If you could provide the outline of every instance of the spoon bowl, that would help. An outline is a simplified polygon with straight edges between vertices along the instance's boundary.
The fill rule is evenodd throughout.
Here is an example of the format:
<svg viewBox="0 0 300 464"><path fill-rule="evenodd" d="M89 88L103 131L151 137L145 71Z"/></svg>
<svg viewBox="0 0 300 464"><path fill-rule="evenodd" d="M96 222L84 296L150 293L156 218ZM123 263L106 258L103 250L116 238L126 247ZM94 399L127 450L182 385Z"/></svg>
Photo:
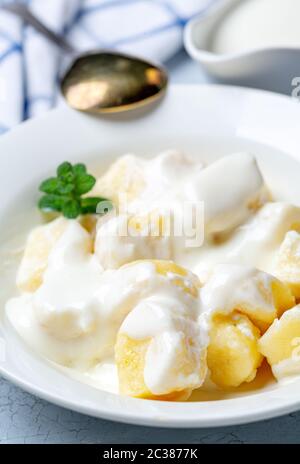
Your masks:
<svg viewBox="0 0 300 464"><path fill-rule="evenodd" d="M70 106L77 110L93 113L116 112L125 111L139 107L161 97L167 88L168 78L164 69L146 61L128 55L107 51L99 52L95 51L79 56L72 64L61 81L61 92Z"/></svg>

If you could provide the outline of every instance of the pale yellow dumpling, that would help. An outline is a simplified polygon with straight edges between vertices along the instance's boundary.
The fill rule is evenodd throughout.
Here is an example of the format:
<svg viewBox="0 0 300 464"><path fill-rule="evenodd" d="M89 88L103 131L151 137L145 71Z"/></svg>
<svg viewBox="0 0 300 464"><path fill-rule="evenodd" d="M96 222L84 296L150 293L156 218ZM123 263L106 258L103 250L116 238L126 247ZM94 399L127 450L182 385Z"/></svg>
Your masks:
<svg viewBox="0 0 300 464"><path fill-rule="evenodd" d="M171 278L171 282L178 287L183 288L184 292L194 297L198 297L198 292L201 284L197 276L190 271L178 265L172 261L156 260L150 260L155 266L157 273L163 276Z"/></svg>
<svg viewBox="0 0 300 464"><path fill-rule="evenodd" d="M289 231L286 235L277 255L274 273L277 277L287 284L297 299L300 298L300 234L295 231Z"/></svg>
<svg viewBox="0 0 300 464"><path fill-rule="evenodd" d="M206 348L204 343L201 347L198 331L197 316L197 300L200 283L196 276L170 261L147 261L154 264L156 273L160 278L158 295L140 302L127 317L120 329L115 347L115 357L118 369L120 393L135 397L162 400L186 400L193 389L198 388L204 380L206 373ZM138 321L143 321L142 336L134 336L132 329ZM151 371L156 376L159 371L158 383L152 391L152 384ZM175 294L169 293L166 299L164 292L169 286L174 287ZM156 333L151 332L157 323L161 329ZM150 372L150 385L149 387L149 372Z"/></svg>
<svg viewBox="0 0 300 464"><path fill-rule="evenodd" d="M279 317L285 310L289 309L295 305L295 299L288 286L283 283L273 276L269 274L252 267L234 264L223 264L217 266L206 284L201 291L201 298L204 310L213 311L214 313L229 314L235 310L247 316L260 330L264 331L269 327L276 317Z"/></svg>
<svg viewBox="0 0 300 464"><path fill-rule="evenodd" d="M267 359L272 368L274 375L279 379L283 377L300 373L300 305L298 305L284 313L280 319L276 319L267 331L261 338L259 342L259 347L260 351Z"/></svg>
<svg viewBox="0 0 300 464"><path fill-rule="evenodd" d="M113 163L105 174L97 180L96 184L92 191L89 194L89 196L98 196L106 198L112 201L116 207L119 203L119 195L126 195L126 200L130 201L136 198L141 193L145 186L144 177L144 170L142 162L135 156L129 154L123 156Z"/></svg>
<svg viewBox="0 0 300 464"><path fill-rule="evenodd" d="M172 256L172 239L169 232L170 228L168 218L158 211L153 211L152 213L141 215L123 215L100 218L98 222L95 243L95 252L101 265L106 269L117 269L123 265L138 260L155 259L169 260Z"/></svg>
<svg viewBox="0 0 300 464"><path fill-rule="evenodd" d="M63 218L59 218L49 223L38 227L37 227L29 234L25 248L24 254L17 275L17 285L20 290L27 292L33 292L41 285L44 271L46 270L48 262L48 258L55 245L66 229L69 221Z"/></svg>
<svg viewBox="0 0 300 464"><path fill-rule="evenodd" d="M230 387L237 387L244 382L250 382L255 378L257 370L261 363L263 358L258 349L258 340L260 336L260 332L251 322L246 316L236 312L228 316L219 315L214 317L211 323L210 340L207 352L207 362L211 380L218 386L223 388Z"/></svg>
<svg viewBox="0 0 300 464"><path fill-rule="evenodd" d="M178 391L174 390L160 395L152 393L146 385L144 377L145 361L146 355L151 343L151 339L139 340L133 340L125 334L120 333L117 338L117 342L115 348L115 357L118 369L119 383L119 390L121 394L134 397L141 398L170 401L183 401L188 399L193 389L197 388L198 385L191 384L190 388L186 388ZM188 347L187 341L182 340L181 348L174 355L176 362L173 367L173 376L186 376L193 375L195 368L195 360L191 357L190 353L192 346ZM206 359L205 352L203 352L203 358L199 361L203 371L199 373L199 377L204 379L206 371Z"/></svg>
<svg viewBox="0 0 300 464"><path fill-rule="evenodd" d="M48 260L51 253L57 244L59 240L73 222L64 218L60 217L47 224L37 227L29 234L26 244L22 260L17 275L17 285L19 289L25 292L34 292L39 288L43 281L43 276L48 264ZM93 247L91 236L86 233L83 251L91 252Z"/></svg>
<svg viewBox="0 0 300 464"><path fill-rule="evenodd" d="M261 293L261 295L265 300L266 304L270 303L273 307L273 311L269 312L266 310L264 306L253 306L251 301L242 303L237 307L242 313L246 314L255 325L263 331L273 322L275 318L280 316L286 310L294 306L295 300L289 289L285 284L274 278L270 282L270 287L264 285L262 281L258 282L258 289Z"/></svg>

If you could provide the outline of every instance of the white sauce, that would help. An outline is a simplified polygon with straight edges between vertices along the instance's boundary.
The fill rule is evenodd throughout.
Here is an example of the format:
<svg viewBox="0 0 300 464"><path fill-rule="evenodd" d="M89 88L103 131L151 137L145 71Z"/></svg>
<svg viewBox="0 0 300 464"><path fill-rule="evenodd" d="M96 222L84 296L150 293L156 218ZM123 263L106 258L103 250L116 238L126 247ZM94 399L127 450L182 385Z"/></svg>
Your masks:
<svg viewBox="0 0 300 464"><path fill-rule="evenodd" d="M206 329L199 321L199 308L197 299L191 297L172 284L162 289L153 296L142 301L130 312L119 330L135 340L142 339L151 339L145 360L144 377L145 383L150 391L158 395L174 390L186 389L191 387L196 388L203 383L205 377L200 374L206 371L201 369L202 353L206 348L208 341ZM178 363L183 347L187 344L189 339L194 341L189 354L190 360L195 366L194 371L189 375L179 372L174 368Z"/></svg>
<svg viewBox="0 0 300 464"><path fill-rule="evenodd" d="M157 202L163 217L165 206L170 208L173 219L181 215L179 205L187 201L205 201L205 214L201 224L205 231L204 246L186 247L186 237L169 236L163 237L144 236L141 232L131 236L118 236L118 227L128 220L122 216L105 218L98 225L94 253L89 249L91 237L76 221L71 221L50 253L42 284L34 293L25 293L7 302L6 311L10 322L25 340L38 352L56 363L70 368L86 382L111 391L116 391L116 371L113 363L115 342L119 330L135 340L149 339L150 343L146 354L144 373L145 384L151 392L158 395L187 388L196 388L203 384L206 369L204 355L209 340L210 316L215 311L231 312L237 303L247 301L268 311L273 311L272 301L268 305L256 288L257 276L267 288L270 284L268 277L254 270L253 266L263 270L272 270L274 255L286 233L295 223L300 222L300 209L283 203L268 203L256 213L255 206L266 200L264 181L253 156L245 153L231 155L206 168L175 151L168 151L153 160L144 162L144 188L139 197L130 203L131 215L138 215L142 200L142 213L152 211ZM171 272L162 277L151 262L138 262L119 268L123 264L147 258L171 259L196 273L206 285L201 289L199 299L188 292L195 284L195 276L189 274L183 278ZM184 373L175 369L182 344L193 342L189 354L194 370ZM224 235L222 244L214 243L216 233ZM134 166L134 158L130 156L130 164ZM218 263L227 263L215 268ZM240 330L246 330L241 323Z"/></svg>
<svg viewBox="0 0 300 464"><path fill-rule="evenodd" d="M259 203L263 193L264 182L261 174L258 169L255 159L252 155L245 153L237 153L219 160L197 174L186 184L185 188L186 200L191 201L203 201L205 209L205 230L207 234L222 232L233 229L249 218L251 211L252 203Z"/></svg>
<svg viewBox="0 0 300 464"><path fill-rule="evenodd" d="M252 217L254 208L265 200L265 191L264 182L254 157L246 153L239 153L228 156L214 163L206 168L191 162L176 152L169 151L150 161L145 162L145 189L138 198L129 203L129 214L118 216L100 223L97 234L95 249L101 264L106 268L116 268L127 262L143 258L155 258L172 259L194 271L196 263L200 262L203 249L202 240L205 232L207 238L215 233L226 233ZM144 236L150 228L143 227L138 233L128 226L131 234L127 235L123 232L132 219L147 221L147 215L150 211L154 219L160 215L171 233L158 237L154 230L153 237ZM185 219L189 214L194 219L189 222ZM166 176L167 166L173 175ZM204 215L200 214L204 208ZM121 235L116 232L122 230Z"/></svg>
<svg viewBox="0 0 300 464"><path fill-rule="evenodd" d="M43 355L57 363L83 370L89 368L95 363L113 355L116 336L123 319L132 309L143 295L151 294L152 290L154 271L152 265L143 263L114 272L109 271L103 272L93 255L77 253L78 248L74 249L74 244L79 244L78 239L85 238L86 233L77 222L70 222L68 229L59 241L50 256L49 265L44 277L44 281L40 288L33 294L28 293L7 302L7 314L11 322L31 346Z"/></svg>
<svg viewBox="0 0 300 464"><path fill-rule="evenodd" d="M228 241L214 247L208 243L199 249L199 253L196 259L192 258L188 267L199 276L201 280L205 281L209 275L209 270L219 263L232 263L249 265L266 272L272 273L274 269L276 258L276 254L287 232L296 225L300 226L300 209L292 205L282 202L275 202L273 203L267 203L247 222L236 229Z"/></svg>
<svg viewBox="0 0 300 464"><path fill-rule="evenodd" d="M198 322L198 301L173 283L173 274L164 277L157 273L153 264L149 262L136 263L115 271L102 271L94 256L85 254L77 253L80 238L85 239L85 233L79 224L72 222L57 244L50 256L48 268L45 274L43 285L33 294L26 294L8 301L6 308L9 320L20 334L35 350L49 359L67 367L71 367L83 373L89 383L95 383L97 378L102 389L108 385L115 385L114 381L99 379L103 375L109 375L114 372L107 361L113 357L116 337L123 320L121 331L127 332L134 338L154 337L150 346L145 367L145 379L149 384L150 391L161 395L172 386L178 388L193 384L196 388L202 384L204 377L200 377L201 369L202 350L206 349L207 341L206 327L202 330ZM178 341L183 336L198 341L194 346L195 372L190 377L174 374L174 358L178 345ZM164 358L156 347L166 344ZM184 283L189 283L189 276L182 279Z"/></svg>
<svg viewBox="0 0 300 464"><path fill-rule="evenodd" d="M242 0L226 15L217 28L214 35L211 48L215 53L226 54L247 52L252 50L272 47L300 47L300 31L299 27L300 5L299 0Z"/></svg>
<svg viewBox="0 0 300 464"><path fill-rule="evenodd" d="M252 267L233 264L221 264L216 266L212 275L206 285L202 288L200 298L202 311L211 313L220 312L229 314L234 309L246 304L254 308L259 308L264 311L272 313L274 310L272 295L270 291L271 283L274 278L268 274L258 271ZM269 302L264 296L269 293L271 297ZM264 292L259 291L263 288Z"/></svg>

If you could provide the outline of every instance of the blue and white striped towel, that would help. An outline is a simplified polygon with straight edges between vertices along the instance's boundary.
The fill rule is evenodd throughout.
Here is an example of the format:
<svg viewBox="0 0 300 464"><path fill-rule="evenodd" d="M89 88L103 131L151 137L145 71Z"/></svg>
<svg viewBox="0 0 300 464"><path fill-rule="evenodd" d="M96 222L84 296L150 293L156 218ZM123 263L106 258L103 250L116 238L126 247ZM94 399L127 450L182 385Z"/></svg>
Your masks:
<svg viewBox="0 0 300 464"><path fill-rule="evenodd" d="M24 0L42 21L56 31L66 36L69 41L82 51L99 47L114 48L161 62L166 61L182 47L182 30L187 21L193 16L207 9L215 0ZM59 50L29 26L24 26L20 20L8 13L0 10L0 134L27 118L38 115L54 106L58 101L57 82L58 73L63 59ZM0 4L12 1L0 0Z"/></svg>

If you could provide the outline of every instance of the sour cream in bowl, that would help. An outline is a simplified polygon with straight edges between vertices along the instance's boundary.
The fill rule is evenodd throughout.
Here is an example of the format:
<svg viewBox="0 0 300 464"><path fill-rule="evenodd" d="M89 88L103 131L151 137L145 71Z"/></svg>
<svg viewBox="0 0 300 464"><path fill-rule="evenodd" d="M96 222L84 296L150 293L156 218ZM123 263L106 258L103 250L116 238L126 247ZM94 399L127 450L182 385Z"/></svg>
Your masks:
<svg viewBox="0 0 300 464"><path fill-rule="evenodd" d="M223 82L261 88L290 94L293 89L292 82L298 75L297 63L300 55L300 37L297 19L299 12L299 2L295 0L288 0L284 2L280 0L222 0L211 4L204 14L191 20L185 28L185 47L190 56L212 75Z"/></svg>

